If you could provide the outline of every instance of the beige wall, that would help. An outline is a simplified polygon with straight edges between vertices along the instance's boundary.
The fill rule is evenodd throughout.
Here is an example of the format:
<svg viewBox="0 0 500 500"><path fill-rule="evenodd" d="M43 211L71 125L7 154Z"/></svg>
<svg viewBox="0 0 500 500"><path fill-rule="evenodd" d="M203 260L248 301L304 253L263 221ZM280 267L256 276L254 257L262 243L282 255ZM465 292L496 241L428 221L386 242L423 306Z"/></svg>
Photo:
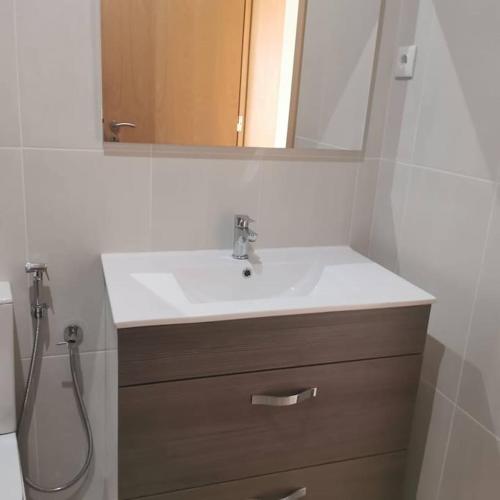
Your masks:
<svg viewBox="0 0 500 500"><path fill-rule="evenodd" d="M353 244L362 251L367 249L388 88L399 0L387 1L385 29L365 163L265 161L231 157L221 160L208 156L177 159L161 148L120 146L113 155L102 150L100 118L99 0L3 0L0 4L0 230L0 280L10 280L14 286L18 358L26 369L32 340L27 283L23 268L26 258L48 261L51 280L45 297L51 302L40 385L32 429L29 456L32 477L50 485L71 476L83 459L84 441L72 395L66 350L56 345L66 324L75 321L82 325L86 336L81 348L85 398L90 410L96 445L96 460L88 480L77 490L49 497L55 499L116 500L108 495L110 458L106 451L106 380L105 293L99 259L100 252L210 248L230 248L233 212L245 211L257 219L258 246ZM30 494L31 499L50 498L39 494Z"/></svg>
<svg viewBox="0 0 500 500"><path fill-rule="evenodd" d="M432 500L497 499L500 488L500 264L500 143L498 139L500 108L500 60L497 53L500 46L500 3L489 0L404 0L398 38L401 45L418 43L419 51L415 78L410 81L393 81L389 103L372 230L370 256L436 295L439 301L433 308L423 370L407 491L407 499Z"/></svg>

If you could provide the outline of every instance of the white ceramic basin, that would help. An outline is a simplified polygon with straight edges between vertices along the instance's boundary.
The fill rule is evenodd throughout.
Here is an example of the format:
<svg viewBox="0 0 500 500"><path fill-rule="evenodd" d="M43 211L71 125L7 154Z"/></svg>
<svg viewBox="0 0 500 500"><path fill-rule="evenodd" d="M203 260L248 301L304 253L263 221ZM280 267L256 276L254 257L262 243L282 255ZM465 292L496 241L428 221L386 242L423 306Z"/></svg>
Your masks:
<svg viewBox="0 0 500 500"><path fill-rule="evenodd" d="M429 304L435 300L432 296L347 247L261 249L251 261L239 261L232 259L230 250L198 251L127 254L104 254L102 260L114 323L117 328L188 322L196 322L278 315Z"/></svg>
<svg viewBox="0 0 500 500"><path fill-rule="evenodd" d="M256 300L289 297L305 296L310 294L319 281L322 269L317 263L311 262L296 257L286 261L280 259L278 255L269 255L265 265L258 262L248 262L236 261L226 254L219 255L214 254L197 262L179 265L172 273L177 285L181 290L186 299L192 304ZM157 290L156 285L164 278L164 274L150 273L133 273L133 278L145 285Z"/></svg>

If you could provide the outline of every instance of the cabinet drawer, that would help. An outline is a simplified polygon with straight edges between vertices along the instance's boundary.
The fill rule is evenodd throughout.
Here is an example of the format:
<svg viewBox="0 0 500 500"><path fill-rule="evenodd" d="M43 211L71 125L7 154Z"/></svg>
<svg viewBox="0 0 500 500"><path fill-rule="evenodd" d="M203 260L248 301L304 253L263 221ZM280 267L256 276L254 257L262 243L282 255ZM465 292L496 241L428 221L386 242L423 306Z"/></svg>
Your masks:
<svg viewBox="0 0 500 500"><path fill-rule="evenodd" d="M172 325L118 330L119 351L119 385L125 386L164 381L300 366L422 353L425 342L430 306L419 306L375 310L353 311L190 324Z"/></svg>
<svg viewBox="0 0 500 500"><path fill-rule="evenodd" d="M122 388L119 392L119 472L120 498L132 498L218 483L321 464L402 450L407 446L421 359L419 355L244 374ZM317 395L291 406L252 405L252 396L263 395L285 397L317 387ZM271 403L294 402L286 399L272 399Z"/></svg>
<svg viewBox="0 0 500 500"><path fill-rule="evenodd" d="M402 482L404 475L405 457L404 453L391 454L337 463L294 471L188 490L149 497L147 500L244 500L255 499L278 500L285 498L294 492L305 489L304 500L400 500L402 493Z"/></svg>

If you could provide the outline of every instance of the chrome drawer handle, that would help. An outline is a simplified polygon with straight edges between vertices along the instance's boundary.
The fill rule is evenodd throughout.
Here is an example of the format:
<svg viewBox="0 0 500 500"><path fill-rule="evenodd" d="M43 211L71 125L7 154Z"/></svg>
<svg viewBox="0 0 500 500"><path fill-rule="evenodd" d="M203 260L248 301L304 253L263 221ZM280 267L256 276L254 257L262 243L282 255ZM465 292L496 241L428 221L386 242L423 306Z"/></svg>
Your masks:
<svg viewBox="0 0 500 500"><path fill-rule="evenodd" d="M298 500L306 497L307 492L306 488L302 488L290 494L289 496L278 499L276 500ZM253 499L250 500L261 500L257 498Z"/></svg>
<svg viewBox="0 0 500 500"><path fill-rule="evenodd" d="M267 406L280 407L291 406L296 405L306 400L316 397L318 392L318 388L314 387L316 388L311 388L299 393L289 396L282 397L266 395L253 395L251 401L251 405L262 405ZM285 500L290 500L288 499L282 499Z"/></svg>

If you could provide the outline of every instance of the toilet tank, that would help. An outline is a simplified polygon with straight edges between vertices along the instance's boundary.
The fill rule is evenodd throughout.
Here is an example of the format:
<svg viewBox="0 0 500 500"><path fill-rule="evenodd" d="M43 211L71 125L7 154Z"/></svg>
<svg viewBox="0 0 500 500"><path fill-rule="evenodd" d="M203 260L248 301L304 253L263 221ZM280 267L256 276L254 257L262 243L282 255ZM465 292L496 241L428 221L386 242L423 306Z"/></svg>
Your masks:
<svg viewBox="0 0 500 500"><path fill-rule="evenodd" d="M9 283L5 282L0 282L0 434L14 433L16 429L15 381L14 378L14 335L13 312L12 297Z"/></svg>

